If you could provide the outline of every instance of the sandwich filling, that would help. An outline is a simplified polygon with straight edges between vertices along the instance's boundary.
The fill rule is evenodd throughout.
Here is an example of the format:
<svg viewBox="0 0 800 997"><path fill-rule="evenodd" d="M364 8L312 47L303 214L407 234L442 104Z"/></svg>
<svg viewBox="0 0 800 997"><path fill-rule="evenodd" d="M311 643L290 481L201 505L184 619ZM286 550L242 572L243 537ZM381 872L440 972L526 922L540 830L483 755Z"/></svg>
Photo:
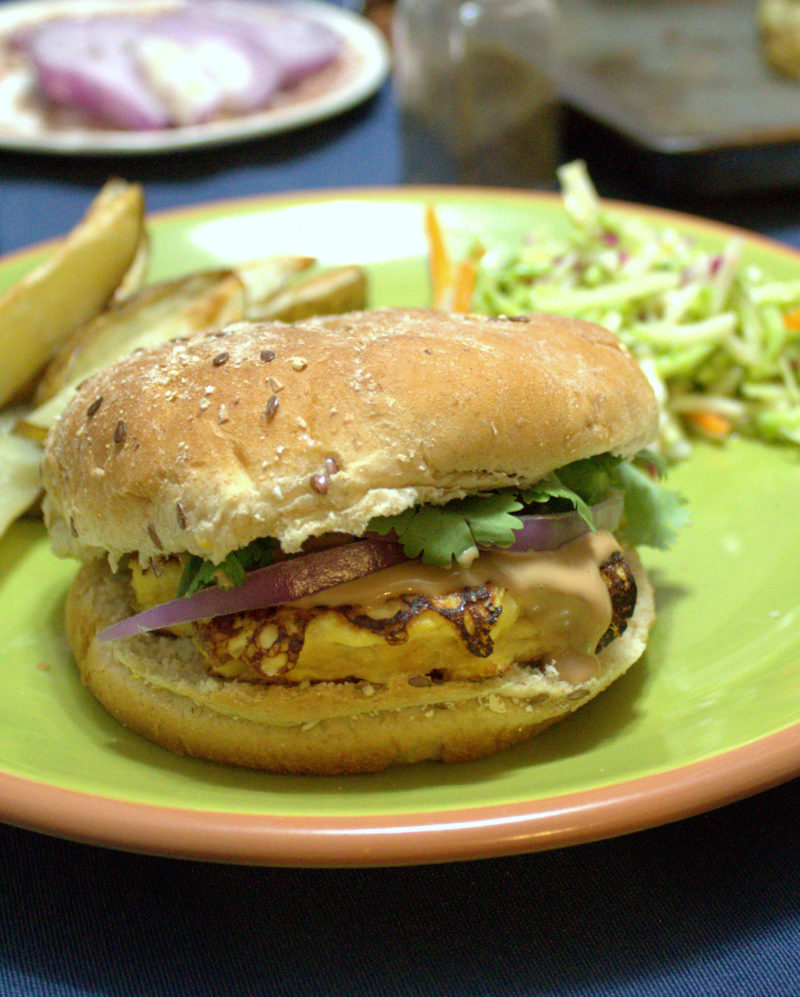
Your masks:
<svg viewBox="0 0 800 997"><path fill-rule="evenodd" d="M445 568L410 560L284 604L182 624L172 632L189 637L201 653L209 673L226 680L289 685L309 682L358 681L382 685L400 673L421 685L450 680L479 680L502 676L515 666L552 670L567 681L579 683L599 674L598 651L623 633L636 605L636 583L616 539L608 530L589 531L552 551L484 550L470 565ZM135 605L140 612L165 600L182 572L181 559L175 558L143 569L134 559L130 566Z"/></svg>
<svg viewBox="0 0 800 997"><path fill-rule="evenodd" d="M100 640L117 639L150 629L190 638L202 657L208 674L224 681L287 686L325 682L358 682L385 685L401 674L420 684L497 679L520 667L539 670L577 684L601 675L600 651L623 633L636 608L637 584L614 532L621 525L626 542L662 544L682 521L681 500L657 484L658 470L651 455L644 451L629 463L604 454L563 467L526 490L508 489L454 500L442 506L418 506L391 517L373 518L366 538L333 533L310 539L301 555L285 555L276 542L262 538L216 564L187 554L141 563L135 556L129 560L136 614L100 633Z"/></svg>

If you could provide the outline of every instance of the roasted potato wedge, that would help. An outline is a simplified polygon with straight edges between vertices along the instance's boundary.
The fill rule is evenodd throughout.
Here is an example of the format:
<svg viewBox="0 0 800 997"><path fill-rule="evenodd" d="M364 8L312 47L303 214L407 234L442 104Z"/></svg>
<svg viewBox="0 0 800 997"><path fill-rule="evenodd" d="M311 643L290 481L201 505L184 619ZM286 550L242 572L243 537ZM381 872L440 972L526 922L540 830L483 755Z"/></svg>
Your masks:
<svg viewBox="0 0 800 997"><path fill-rule="evenodd" d="M38 406L18 420L17 433L30 439L42 441L47 431L72 397L78 384L91 374L136 349L147 349L171 339L243 319L245 314L245 289L236 272L223 270L201 273L148 287L119 305L108 310L74 334L55 356L42 377L37 394Z"/></svg>
<svg viewBox="0 0 800 997"><path fill-rule="evenodd" d="M63 341L102 310L129 269L140 245L144 226L144 198L140 186L113 180L100 192L82 220L54 250L50 257L0 296L0 354L4 358L0 370L0 406L30 390L35 376Z"/></svg>
<svg viewBox="0 0 800 997"><path fill-rule="evenodd" d="M269 320L298 321L315 315L340 313L365 307L367 284L366 275L359 266L343 266L321 272L291 284L271 297L259 302L248 301L247 318L251 320Z"/></svg>
<svg viewBox="0 0 800 997"><path fill-rule="evenodd" d="M144 232L139 251L128 273L115 294L109 309L86 326L76 331L56 352L40 379L34 398L35 405L41 405L59 391L70 378L74 369L78 374L98 368L97 352L103 357L110 355L106 344L118 338L122 341L122 349L132 337L139 347L139 337L149 324L159 326L164 319L180 312L184 300L198 294L197 328L238 320L285 290L297 274L313 266L316 261L313 257L283 256L255 260L236 266L235 273L242 287L230 279L231 271L207 271L143 289L136 286L143 274L148 254L148 240ZM234 297L232 317L228 317L229 305L218 310L208 293L209 288L219 279L219 292L224 299L231 293ZM242 288L246 305L242 314L237 311ZM162 332L155 332L155 342L162 341ZM187 334L182 327L177 335Z"/></svg>
<svg viewBox="0 0 800 997"><path fill-rule="evenodd" d="M86 377L132 351L244 319L288 321L366 307L366 274L356 265L311 272L319 262L313 257L284 255L238 263L229 268L198 273L153 285L146 284L150 250L142 187L114 178L103 186L80 221L53 249L48 258L0 296L0 408L15 403L0 414L0 536L12 521L33 507L40 494L39 471L41 448L49 430ZM32 396L33 404L19 405Z"/></svg>
<svg viewBox="0 0 800 997"><path fill-rule="evenodd" d="M151 245L149 234L147 230L143 225L140 237L131 264L111 297L109 304L114 305L119 304L141 291L147 280L147 274L151 255L150 251Z"/></svg>
<svg viewBox="0 0 800 997"><path fill-rule="evenodd" d="M248 310L257 308L260 304L272 298L287 287L301 273L312 267L318 261L313 257L291 256L276 256L236 264L235 269L245 286L248 304Z"/></svg>
<svg viewBox="0 0 800 997"><path fill-rule="evenodd" d="M43 425L38 425L27 421L28 415L26 414L17 415L12 431L13 435L20 438L41 448L44 444L49 429Z"/></svg>
<svg viewBox="0 0 800 997"><path fill-rule="evenodd" d="M40 491L40 472L41 450L37 445L12 433L12 429L18 417L16 412L10 411L0 416L0 537L4 533L12 522L28 510L36 500Z"/></svg>

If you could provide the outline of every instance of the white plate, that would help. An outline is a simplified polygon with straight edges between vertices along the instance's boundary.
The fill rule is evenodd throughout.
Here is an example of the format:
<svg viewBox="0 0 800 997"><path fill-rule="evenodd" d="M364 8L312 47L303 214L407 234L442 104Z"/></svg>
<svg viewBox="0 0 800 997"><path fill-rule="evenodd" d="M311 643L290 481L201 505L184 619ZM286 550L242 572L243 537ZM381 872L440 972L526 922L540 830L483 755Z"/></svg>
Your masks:
<svg viewBox="0 0 800 997"><path fill-rule="evenodd" d="M282 6L294 13L326 25L341 36L345 43L345 55L330 84L320 92L310 92L257 112L235 118L156 131L130 131L50 127L39 115L20 107L20 97L31 85L32 75L24 70L0 65L0 148L71 155L132 154L171 151L223 144L261 136L286 132L336 115L361 103L381 85L389 69L388 48L380 32L368 21L344 9L316 0L287 0ZM131 0L25 0L21 2L0 5L0 41L19 28L47 17L83 15L131 8ZM156 0L155 6L178 6L187 0Z"/></svg>

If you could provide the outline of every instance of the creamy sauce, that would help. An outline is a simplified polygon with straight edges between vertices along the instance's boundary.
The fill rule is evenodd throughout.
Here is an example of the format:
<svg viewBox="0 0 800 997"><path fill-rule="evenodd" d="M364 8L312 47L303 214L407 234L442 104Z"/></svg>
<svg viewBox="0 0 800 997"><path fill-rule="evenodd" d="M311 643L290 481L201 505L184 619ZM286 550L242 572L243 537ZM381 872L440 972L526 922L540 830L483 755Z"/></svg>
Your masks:
<svg viewBox="0 0 800 997"><path fill-rule="evenodd" d="M600 664L596 654L588 652L580 653L563 652L550 663L556 670L560 678L574 685L579 685L597 677L600 671Z"/></svg>
<svg viewBox="0 0 800 997"><path fill-rule="evenodd" d="M429 683L432 669L443 679L478 680L504 675L514 664L540 669L575 686L584 686L602 671L595 650L612 621L611 597L599 567L620 549L610 532L586 533L554 551L518 553L500 550L486 551L468 565L445 570L410 561L260 613L236 614L174 629L178 636L192 636L210 663L212 673L226 678L288 682L359 679L381 685L401 673ZM132 584L139 607L165 602L173 595L181 573L181 561L172 558L153 571L131 562Z"/></svg>
<svg viewBox="0 0 800 997"><path fill-rule="evenodd" d="M492 584L507 591L518 605L518 620L532 622L546 641L549 664L566 680L577 684L598 675L599 667L594 649L611 621L611 602L606 583L597 568L620 548L611 532L589 532L553 551L519 553L500 550L485 551L469 567L442 569L412 561L342 584L292 603L297 608L357 606L378 617L392 601L411 594L435 598L459 590Z"/></svg>
<svg viewBox="0 0 800 997"><path fill-rule="evenodd" d="M520 552L497 550L484 551L470 566L444 569L414 561L408 561L338 585L295 601L291 605L302 608L356 605L369 609L377 604L411 593L434 597L458 590L493 583L509 590L519 599L526 596L534 597L544 590L581 591L589 601L597 600L599 591L607 598L607 589L595 569L620 548L612 534L606 531L586 533L554 551Z"/></svg>

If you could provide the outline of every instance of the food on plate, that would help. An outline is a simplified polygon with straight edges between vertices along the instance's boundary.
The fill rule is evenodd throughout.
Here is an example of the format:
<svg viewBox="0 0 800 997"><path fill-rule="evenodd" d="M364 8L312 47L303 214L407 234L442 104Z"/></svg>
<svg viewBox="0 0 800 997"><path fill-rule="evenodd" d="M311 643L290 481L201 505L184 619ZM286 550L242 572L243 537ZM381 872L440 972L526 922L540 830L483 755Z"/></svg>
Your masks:
<svg viewBox="0 0 800 997"><path fill-rule="evenodd" d="M147 286L137 293L126 297L121 303L105 310L90 323L76 331L53 356L38 383L34 398L38 404L48 401L70 383L75 383L119 357L136 349L149 348L169 339L242 318L245 310L245 288L235 271L225 270L204 271Z"/></svg>
<svg viewBox="0 0 800 997"><path fill-rule="evenodd" d="M37 406L19 417L18 432L40 442L74 395L78 386L86 377L120 357L137 350L147 349L171 339L183 337L210 327L242 319L245 314L245 288L238 276L230 270L204 272L146 287L117 306L104 311L92 322L75 332L55 355L47 367L39 383L35 398Z"/></svg>
<svg viewBox="0 0 800 997"><path fill-rule="evenodd" d="M800 78L800 3L796 0L760 0L756 7L756 13L762 48L765 58L773 68L790 77Z"/></svg>
<svg viewBox="0 0 800 997"><path fill-rule="evenodd" d="M633 352L654 386L662 408L659 449L670 461L688 456L693 435L723 441L738 432L772 442L800 444L800 280L769 277L748 260L744 239L733 233L722 248L688 232L600 201L582 162L573 162L559 170L564 212L563 224L550 224L516 243L472 245L461 268L474 283L462 307L492 315L545 311L574 316L599 323L617 334ZM431 277L439 276L439 299L445 303L452 294L457 268L445 259L440 238L431 240Z"/></svg>
<svg viewBox="0 0 800 997"><path fill-rule="evenodd" d="M54 355L39 381L35 395L36 407L19 414L16 432L40 443L75 393L79 384L88 376L122 356L209 328L245 319L269 318L290 321L316 314L334 313L365 306L367 282L363 268L351 266L322 269L293 280L298 272L304 272L317 261L307 257L277 257L248 262L235 270L201 271L185 277L148 286L105 311L86 326L77 330Z"/></svg>
<svg viewBox="0 0 800 997"><path fill-rule="evenodd" d="M6 352L0 375L0 405L23 401L4 412L0 432L5 487L0 490L0 537L24 509L34 504L40 490L34 468L40 452L29 443L40 443L86 377L125 354L238 320L266 317L287 321L299 316L337 312L366 306L367 278L360 266L319 267L314 256L282 255L242 261L224 269L200 271L152 285L146 283L151 248L141 188L115 179L104 186L79 224L53 248L48 258L0 296L0 343Z"/></svg>
<svg viewBox="0 0 800 997"><path fill-rule="evenodd" d="M310 276L305 280L286 287L272 296L252 303L248 309L247 318L251 320L279 320L293 322L316 315L338 313L361 309L366 305L367 279L365 271L360 266L350 265L330 268Z"/></svg>
<svg viewBox="0 0 800 997"><path fill-rule="evenodd" d="M429 261L431 292L431 303L434 308L466 313L471 311L476 279L476 262L483 252L481 248L472 256L468 256L454 263L447 248L446 239L435 210L432 206L428 205L425 211L425 229L429 247Z"/></svg>
<svg viewBox="0 0 800 997"><path fill-rule="evenodd" d="M651 386L628 351L606 330L573 319L538 315L508 320L421 310L385 309L284 323L239 323L122 359L85 381L48 438L43 465L45 518L55 553L83 560L65 610L68 639L86 685L120 722L175 752L274 771L324 774L374 771L398 762L475 759L530 736L592 699L642 655L654 614L652 590L633 546L665 545L686 516L680 500L657 482L648 446L657 432L658 408Z"/></svg>
<svg viewBox="0 0 800 997"><path fill-rule="evenodd" d="M33 443L16 435L13 431L17 413L10 411L0 414L0 535L2 535L11 523L34 505L40 493L40 475L41 449Z"/></svg>
<svg viewBox="0 0 800 997"><path fill-rule="evenodd" d="M112 180L98 194L83 219L60 243L47 260L5 291L0 297L0 349L3 359L0 369L0 407L32 389L34 378L56 349L77 329L102 311L140 254L144 231L144 199L140 186Z"/></svg>
<svg viewBox="0 0 800 997"><path fill-rule="evenodd" d="M329 69L343 56L343 39L327 25L292 10L290 5L229 0L204 0L195 3L169 2L140 5L101 5L92 12L43 18L20 29L12 40L13 50L31 69L35 86L30 99L46 102L57 124L59 112L68 124L141 131L193 125L252 113L274 105L309 80Z"/></svg>
<svg viewBox="0 0 800 997"><path fill-rule="evenodd" d="M314 257L290 255L284 255L236 263L236 273L244 284L248 303L248 310L252 311L263 304L272 300L291 285L298 277L304 275L318 262Z"/></svg>

